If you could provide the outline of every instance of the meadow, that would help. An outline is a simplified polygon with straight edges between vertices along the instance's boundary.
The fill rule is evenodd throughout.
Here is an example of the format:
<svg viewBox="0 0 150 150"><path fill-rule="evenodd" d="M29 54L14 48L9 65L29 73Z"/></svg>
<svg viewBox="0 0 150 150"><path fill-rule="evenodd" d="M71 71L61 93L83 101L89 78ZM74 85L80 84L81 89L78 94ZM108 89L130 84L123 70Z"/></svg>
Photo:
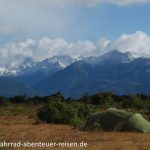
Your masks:
<svg viewBox="0 0 150 150"><path fill-rule="evenodd" d="M74 150L78 149L95 150L149 150L150 146L150 134L136 133L113 132L93 131L82 131L78 129L74 129L71 125L65 125L49 124L43 123L38 120L36 116L36 114L41 105L25 104L8 104L0 108L0 141L15 142L20 141L24 142L28 141L33 142L65 142L63 141L72 142L79 142L83 141L88 143L88 147L86 148L46 148L49 149L59 150L63 149ZM14 148L18 150L22 150L25 148ZM27 148L30 149L44 149L42 148ZM10 149L12 148L8 148L6 149Z"/></svg>

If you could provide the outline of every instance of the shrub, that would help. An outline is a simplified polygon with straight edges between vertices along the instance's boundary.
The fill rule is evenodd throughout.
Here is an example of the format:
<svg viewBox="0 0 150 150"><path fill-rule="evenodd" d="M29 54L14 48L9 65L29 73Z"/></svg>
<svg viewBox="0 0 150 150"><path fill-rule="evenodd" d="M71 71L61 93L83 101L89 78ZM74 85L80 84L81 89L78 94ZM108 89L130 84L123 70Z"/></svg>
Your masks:
<svg viewBox="0 0 150 150"><path fill-rule="evenodd" d="M86 120L89 115L93 112L94 112L94 107L91 105L89 105L77 102L72 102L68 103L64 101L54 100L52 101L50 101L43 106L44 107L40 109L37 114L38 118L43 121L47 123L65 124L69 124L75 126L73 127L81 126Z"/></svg>
<svg viewBox="0 0 150 150"><path fill-rule="evenodd" d="M26 101L26 96L24 95L18 95L12 98L10 98L10 102L15 103L25 103Z"/></svg>
<svg viewBox="0 0 150 150"><path fill-rule="evenodd" d="M85 122L82 120L80 119L82 118L77 117L73 117L75 118L71 119L70 125L74 126L72 127L75 128L82 128Z"/></svg>
<svg viewBox="0 0 150 150"><path fill-rule="evenodd" d="M0 97L0 106L4 105L4 104L6 100L5 101L3 97Z"/></svg>
<svg viewBox="0 0 150 150"><path fill-rule="evenodd" d="M142 108L144 105L144 101L137 95L132 95L127 98L123 100L124 105L125 107L136 108Z"/></svg>

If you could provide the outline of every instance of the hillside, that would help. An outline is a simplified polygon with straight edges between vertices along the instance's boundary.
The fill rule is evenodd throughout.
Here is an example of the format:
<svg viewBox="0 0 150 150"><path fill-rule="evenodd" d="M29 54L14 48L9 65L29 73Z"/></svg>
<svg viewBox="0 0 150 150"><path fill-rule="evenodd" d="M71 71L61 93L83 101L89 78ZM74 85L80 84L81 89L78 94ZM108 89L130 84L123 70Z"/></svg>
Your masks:
<svg viewBox="0 0 150 150"><path fill-rule="evenodd" d="M48 77L34 86L35 89L45 95L59 91L68 96L78 98L86 92L90 94L95 93L99 91L108 91L113 92L120 95L137 93L148 94L150 93L149 87L150 79L150 74L149 70L150 66L150 59L146 58L135 58L129 53L122 53L118 51L113 51L108 53L101 56L85 58L72 64L64 69L51 76Z"/></svg>
<svg viewBox="0 0 150 150"><path fill-rule="evenodd" d="M36 91L29 86L25 84L20 83L12 79L5 77L0 77L0 94L1 96L12 97L17 95L21 95L19 94L24 95L33 96L37 94Z"/></svg>
<svg viewBox="0 0 150 150"><path fill-rule="evenodd" d="M40 96L45 96L59 91L63 93L67 97L79 98L86 93L92 94L105 91L112 92L121 95L138 93L148 95L150 94L150 88L149 90L150 82L150 58L139 57L135 57L132 53L127 52L125 53L114 50L99 56L94 56L77 59L74 59L69 56L54 56L50 58L44 60L40 62L35 62L29 58L18 68L11 68L13 69L18 69L12 72L17 74L10 74L12 70L10 68L8 75L7 73L1 77L1 81L6 78L20 84L20 91L16 89L16 94L22 95L24 93L30 96L26 90L25 90L24 86L32 88L33 89L28 91L36 91L31 94L38 93L36 94ZM13 95L15 94L15 92L9 90L9 84L5 84L5 88L0 91L2 96Z"/></svg>

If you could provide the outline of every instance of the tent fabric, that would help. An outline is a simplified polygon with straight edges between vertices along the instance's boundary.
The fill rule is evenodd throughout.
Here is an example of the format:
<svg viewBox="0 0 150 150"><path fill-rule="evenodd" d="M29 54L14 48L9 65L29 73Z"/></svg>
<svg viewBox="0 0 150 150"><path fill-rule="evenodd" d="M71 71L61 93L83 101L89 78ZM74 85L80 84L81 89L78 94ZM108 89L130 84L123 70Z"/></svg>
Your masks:
<svg viewBox="0 0 150 150"><path fill-rule="evenodd" d="M150 123L146 120L145 120L141 114L134 114L125 124L122 130L131 131L136 130L134 131L145 132L150 132Z"/></svg>
<svg viewBox="0 0 150 150"><path fill-rule="evenodd" d="M102 130L107 131L133 131L146 132L150 132L150 123L146 120L144 119L142 115L138 114L135 114L113 108L109 108L106 112L92 114L88 119L86 123L85 129L88 130L92 129L95 126L93 125L97 125L98 123Z"/></svg>

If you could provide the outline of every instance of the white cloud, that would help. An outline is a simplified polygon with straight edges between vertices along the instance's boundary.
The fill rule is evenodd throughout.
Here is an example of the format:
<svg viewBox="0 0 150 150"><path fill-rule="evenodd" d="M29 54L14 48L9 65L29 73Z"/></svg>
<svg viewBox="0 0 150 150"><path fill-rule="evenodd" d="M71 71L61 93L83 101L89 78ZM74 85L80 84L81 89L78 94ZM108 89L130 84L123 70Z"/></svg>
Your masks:
<svg viewBox="0 0 150 150"><path fill-rule="evenodd" d="M42 33L50 32L54 34L59 32L59 34L63 33L67 30L66 28L69 21L71 24L72 18L74 18L73 13L71 13L71 9L67 10L72 6L95 6L98 4L113 4L121 6L135 5L139 5L149 3L150 1L150 0L0 0L0 34L13 35L17 34L17 35L22 33L25 34L36 33L36 31L38 31ZM71 14L70 16L68 15Z"/></svg>
<svg viewBox="0 0 150 150"><path fill-rule="evenodd" d="M69 4L76 4L81 5L90 6L98 4L114 4L120 6L135 5L144 4L150 2L150 0L63 0L62 2L64 3L65 2ZM60 2L60 0L55 0L56 3Z"/></svg>
<svg viewBox="0 0 150 150"><path fill-rule="evenodd" d="M29 40L19 42L17 43L10 43L0 47L0 66L1 66L18 65L23 62L26 57L33 57L33 52L32 52L34 48L34 47L36 44L36 42L30 39L27 39Z"/></svg>
<svg viewBox="0 0 150 150"><path fill-rule="evenodd" d="M68 42L64 39L62 38L50 39L45 37L41 39L37 42L36 48L35 46L36 51L34 51L34 58L37 60L42 60L46 58L48 58L54 55L69 55L73 57L77 57L81 55L82 56L89 56L93 55L94 51L96 51L96 47L94 43L88 40L84 41L78 41L74 43L70 42Z"/></svg>
<svg viewBox="0 0 150 150"><path fill-rule="evenodd" d="M103 3L105 3L116 4L122 6L130 5L134 5L135 3L135 5L142 4L150 2L150 0L96 0Z"/></svg>
<svg viewBox="0 0 150 150"><path fill-rule="evenodd" d="M9 43L6 45L0 47L0 67L8 66L11 65L17 65L21 64L24 60L25 58L30 57L37 61L40 61L53 56L56 55L69 55L73 57L80 57L78 56L84 57L96 55L99 55L106 52L113 50L118 50L122 52L130 52L143 57L150 57L150 36L142 31L138 31L132 34L124 34L117 39L112 41L104 38L99 38L101 39L97 42L93 42L88 40L85 41L69 42L62 38L58 38L52 39L45 37L37 41L31 40L32 39L27 39L27 40L14 43Z"/></svg>
<svg viewBox="0 0 150 150"><path fill-rule="evenodd" d="M96 50L96 47L93 42L89 41L79 41L75 43L70 43L61 38L51 39L44 37L38 41L34 41L30 39L28 39L24 41L13 43L11 43L1 47L0 50L0 66L2 67L12 65L18 65L22 63L23 63L24 59L28 57L30 57L34 59L36 61L40 61L53 56L56 55L69 55L73 57L83 56L90 56L94 54Z"/></svg>
<svg viewBox="0 0 150 150"><path fill-rule="evenodd" d="M30 5L35 7L36 5L36 7L57 5L62 6L70 4L74 4L83 5L88 6L86 5L102 4L104 3L109 4L124 5L141 4L147 3L150 2L150 0L38 0L40 1L34 0L12 0L14 1L6 0L0 0L0 3L4 5L5 7L5 5L10 6L16 6L30 4Z"/></svg>
<svg viewBox="0 0 150 150"><path fill-rule="evenodd" d="M106 45L105 49L110 50L116 49L121 51L122 52L130 52L140 56L146 57L150 57L150 36L147 34L141 31L137 31L136 33L130 34L129 35L127 34L122 35L122 36L115 40L110 42L108 45Z"/></svg>
<svg viewBox="0 0 150 150"><path fill-rule="evenodd" d="M89 6L96 6L99 4L112 4L121 6L136 5L140 5L145 4L150 2L150 0L0 0L0 38L5 40L13 40L24 39L29 37L38 39L45 35L47 36L54 37L60 36L63 37L71 37L71 33L73 38L77 39L79 37L75 37L82 34L78 31L76 26L80 24L75 24L79 21L81 22L81 28L78 28L82 31L81 29L84 28L84 22L80 21L82 19L82 12L77 12L78 10L76 6L84 7ZM83 37L90 35L91 35L91 32L86 32L86 30L83 30L82 35L87 34ZM92 22L91 18L90 18L89 22ZM87 26L87 30L91 28ZM80 33L76 34L75 33L76 31ZM5 36L5 39L2 37ZM85 18L85 22L86 24L86 20Z"/></svg>
<svg viewBox="0 0 150 150"><path fill-rule="evenodd" d="M23 37L36 36L36 34L43 34L48 33L55 34L59 33L59 34L63 33L67 24L66 20L68 19L69 21L69 16L66 12L66 11L62 5L60 5L52 3L54 1L48 0L0 0L0 36L3 35L21 36L22 35Z"/></svg>
<svg viewBox="0 0 150 150"><path fill-rule="evenodd" d="M111 41L103 37L102 37L98 40L97 45L97 55L100 53L106 53L109 49L108 50L109 45L111 42Z"/></svg>
<svg viewBox="0 0 150 150"><path fill-rule="evenodd" d="M3 35L11 35L18 32L16 28L15 30L13 27L5 25L0 25L0 34Z"/></svg>

